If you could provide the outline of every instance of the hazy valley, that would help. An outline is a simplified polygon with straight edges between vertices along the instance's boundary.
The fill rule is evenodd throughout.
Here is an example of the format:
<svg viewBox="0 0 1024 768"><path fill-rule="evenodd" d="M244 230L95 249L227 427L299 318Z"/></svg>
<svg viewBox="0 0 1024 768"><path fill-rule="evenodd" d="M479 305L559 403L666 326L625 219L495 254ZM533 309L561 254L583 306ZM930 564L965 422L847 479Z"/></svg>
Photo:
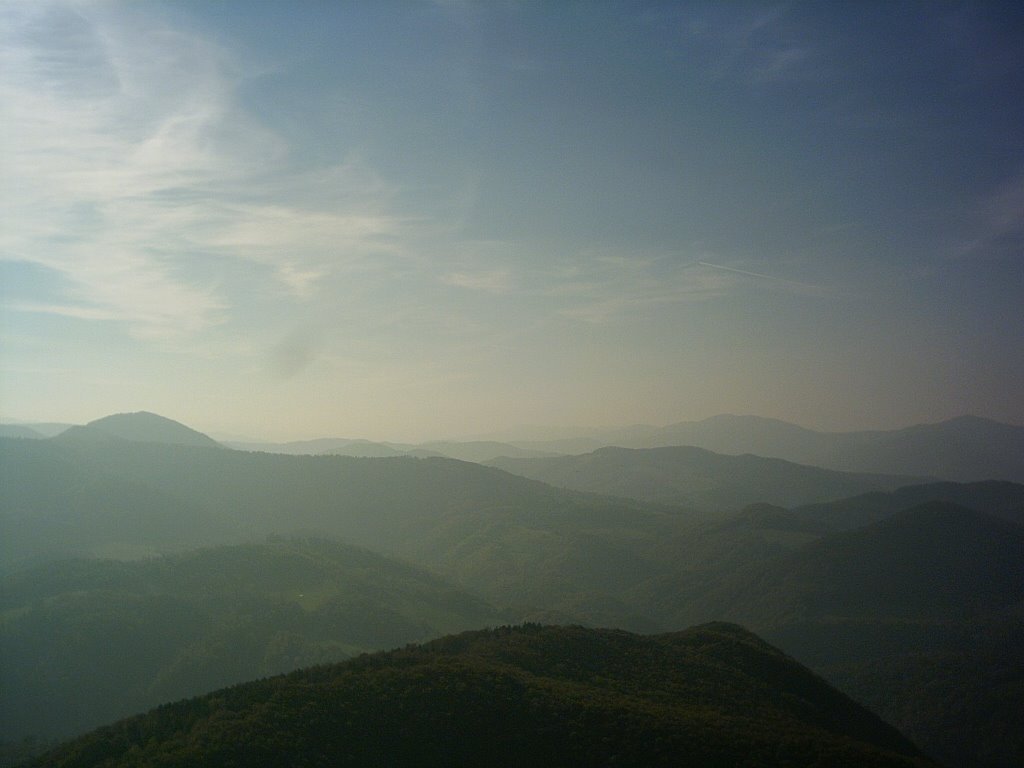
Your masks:
<svg viewBox="0 0 1024 768"><path fill-rule="evenodd" d="M1024 4L1008 2L709 2L705 0L323 2L132 0L0 1L0 768L580 766L1023 768L1024 732Z"/></svg>
<svg viewBox="0 0 1024 768"><path fill-rule="evenodd" d="M162 416L119 414L48 437L0 437L0 482L3 489L0 612L0 720L11 751L28 737L45 744L166 702L250 680L472 629L530 621L662 633L721 620L751 629L902 730L927 755L949 766L1012 766L1022 756L1024 666L1024 485L994 478L970 482L830 470L745 451L734 456L691 446L642 449L607 447L580 455L483 457L502 445L471 443L464 449L489 465L438 456L358 457L334 454L339 440L302 444L327 451L316 455L231 449ZM961 477L986 454L970 452L980 421L958 420L932 429L968 429L972 439L960 441ZM487 686L492 674L473 662L473 687ZM445 695L417 688L419 697Z"/></svg>

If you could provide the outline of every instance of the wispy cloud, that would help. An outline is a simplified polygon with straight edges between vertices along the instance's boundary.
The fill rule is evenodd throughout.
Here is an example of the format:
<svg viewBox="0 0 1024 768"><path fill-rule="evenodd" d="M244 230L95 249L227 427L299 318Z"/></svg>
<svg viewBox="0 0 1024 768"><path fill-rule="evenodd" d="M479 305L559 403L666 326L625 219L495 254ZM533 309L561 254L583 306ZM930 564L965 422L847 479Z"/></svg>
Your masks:
<svg viewBox="0 0 1024 768"><path fill-rule="evenodd" d="M317 173L312 187L329 188L331 194L314 202L309 196L309 175L291 171L287 141L263 126L239 104L237 90L243 78L230 54L203 38L173 28L144 7L53 2L4 5L0 46L0 127L5 178L2 187L5 221L0 234L0 258L44 266L64 278L64 293L13 307L86 319L123 321L138 336L151 337L193 332L220 321L233 305L230 288L205 278L189 266L201 259L226 258L265 264L283 290L300 299L311 296L318 282L330 273L397 247L390 241L405 221L382 210L388 191L374 175L351 160Z"/></svg>
<svg viewBox="0 0 1024 768"><path fill-rule="evenodd" d="M462 288L496 294L507 293L513 287L509 270L494 270L494 271L474 273L459 272L449 273L441 278L443 283Z"/></svg>
<svg viewBox="0 0 1024 768"><path fill-rule="evenodd" d="M694 42L699 45L701 53L700 64L706 77L714 81L728 80L742 82L752 86L820 78L822 74L818 45L790 17L792 3L780 3L773 5L742 9L729 8L727 13L715 6L677 9L673 12L690 48Z"/></svg>
<svg viewBox="0 0 1024 768"><path fill-rule="evenodd" d="M1024 173L1008 179L979 201L972 212L974 221L974 237L962 245L957 251L958 255L982 255L988 253L1004 254L1009 253L1015 258L1019 258L1021 240L1024 236Z"/></svg>
<svg viewBox="0 0 1024 768"><path fill-rule="evenodd" d="M691 270L692 264L675 256L658 256L639 253L612 253L590 254L585 253L568 262L557 263L545 271L543 293L560 302L559 314L589 323L605 323L636 315L661 306L719 297L726 293L732 281L728 277Z"/></svg>
<svg viewBox="0 0 1024 768"><path fill-rule="evenodd" d="M465 255L458 260L462 268L442 274L438 280L444 284L471 291L489 294L497 301L530 302L531 312L576 320L589 324L616 323L670 306L729 297L755 286L763 289L807 296L829 294L830 288L812 283L736 267L678 254L654 254L642 251L584 250L551 258L541 258L526 247L508 243L478 244L482 254L476 260ZM459 322L470 324L471 318L462 318ZM449 308L448 313L461 311Z"/></svg>
<svg viewBox="0 0 1024 768"><path fill-rule="evenodd" d="M714 269L754 278L760 280L764 280L784 286L807 291L824 292L826 289L821 286L805 282L780 277L734 267L716 264L705 261L699 261L695 264L701 267Z"/></svg>

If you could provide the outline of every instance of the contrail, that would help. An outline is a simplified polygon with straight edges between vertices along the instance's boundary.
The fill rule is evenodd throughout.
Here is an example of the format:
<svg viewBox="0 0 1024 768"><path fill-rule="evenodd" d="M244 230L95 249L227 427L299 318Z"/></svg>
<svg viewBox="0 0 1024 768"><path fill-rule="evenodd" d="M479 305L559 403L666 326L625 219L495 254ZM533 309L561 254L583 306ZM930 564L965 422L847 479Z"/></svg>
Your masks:
<svg viewBox="0 0 1024 768"><path fill-rule="evenodd" d="M763 274L754 272L710 263L702 261L698 261L697 264L703 266L732 272L745 275L772 280L777 280L778 278Z"/></svg>
<svg viewBox="0 0 1024 768"><path fill-rule="evenodd" d="M748 276L810 288L820 289L820 286L801 282L750 271L721 265L714 264L703 261L697 261L696 264L707 267L731 272Z"/></svg>

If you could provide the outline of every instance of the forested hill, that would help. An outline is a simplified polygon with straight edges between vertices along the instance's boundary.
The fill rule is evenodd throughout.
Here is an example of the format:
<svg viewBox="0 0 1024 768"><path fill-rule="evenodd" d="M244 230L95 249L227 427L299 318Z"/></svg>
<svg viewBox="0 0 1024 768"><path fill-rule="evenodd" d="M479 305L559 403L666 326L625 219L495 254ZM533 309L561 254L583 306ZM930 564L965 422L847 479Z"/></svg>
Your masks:
<svg viewBox="0 0 1024 768"><path fill-rule="evenodd" d="M0 438L0 487L4 488L5 504L0 510L0 573L69 556L145 556L218 543L249 541L272 534L335 537L436 570L460 586L502 605L544 607L555 621L567 615L596 624L614 624L636 630L670 629L638 614L628 591L650 580L664 569L652 552L657 544L682 536L686 511L577 493L476 464L441 458L362 459L330 456L290 456L118 440L78 443Z"/></svg>
<svg viewBox="0 0 1024 768"><path fill-rule="evenodd" d="M895 514L866 527L831 535L757 566L753 565L699 592L689 609L745 623L883 716L944 765L980 768L1016 768L1024 764L1024 613L1024 528L1009 520L947 503L933 501ZM978 493L975 500L1003 501L1003 493Z"/></svg>
<svg viewBox="0 0 1024 768"><path fill-rule="evenodd" d="M488 525L488 515L498 514L504 522L549 519L566 523L581 517L590 520L620 516L632 526L642 525L655 513L636 504L595 499L476 464L441 458L364 459L329 456L289 456L120 440L69 441L0 439L0 482L4 489L4 508L0 510L0 525L9 538L0 543L0 560L8 569L22 561L95 553L96 545L113 541L157 552L274 533L317 532L343 537L355 543L377 549L414 554L419 550L441 551L429 545L458 516L468 527Z"/></svg>
<svg viewBox="0 0 1024 768"><path fill-rule="evenodd" d="M81 737L32 763L42 767L252 765L269 766L677 766L682 762L704 766L931 766L898 732L753 635L733 625L715 624L666 635L643 637L620 631L532 626L479 631L242 685L160 708Z"/></svg>
<svg viewBox="0 0 1024 768"><path fill-rule="evenodd" d="M312 664L345 659L363 652L379 650L509 620L484 602L425 571L363 550L330 541L279 539L260 544L211 548L178 555L128 562L109 560L73 560L41 566L0 578L0 739L13 743L29 735L45 739L66 738L164 702Z"/></svg>
<svg viewBox="0 0 1024 768"><path fill-rule="evenodd" d="M988 481L972 483L941 482L906 486L891 492L873 492L837 501L803 506L793 510L792 516L804 524L813 524L817 530L826 531L848 530L869 525L891 516L900 511L934 501L941 501L984 512L1024 526L1024 485L1002 481Z"/></svg>
<svg viewBox="0 0 1024 768"><path fill-rule="evenodd" d="M728 605L727 616L756 627L767 627L791 621L829 618L889 620L894 619L959 621L989 610L1005 610L1024 601L1024 527L1000 518L945 502L930 502L898 513L866 527L831 535L759 566L751 567L706 596L709 611Z"/></svg>

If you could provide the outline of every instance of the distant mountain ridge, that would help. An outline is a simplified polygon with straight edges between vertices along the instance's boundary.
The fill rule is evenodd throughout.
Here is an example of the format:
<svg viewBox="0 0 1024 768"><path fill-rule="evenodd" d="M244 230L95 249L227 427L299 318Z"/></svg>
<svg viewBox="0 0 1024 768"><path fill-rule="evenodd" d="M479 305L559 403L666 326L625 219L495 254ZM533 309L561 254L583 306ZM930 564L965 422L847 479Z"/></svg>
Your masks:
<svg viewBox="0 0 1024 768"><path fill-rule="evenodd" d="M836 501L800 506L786 512L789 517L822 532L850 530L867 526L892 516L900 511L935 501L944 502L984 512L1011 522L1024 526L1024 485L1005 481L985 481L970 483L943 482L908 485L889 492L872 492Z"/></svg>
<svg viewBox="0 0 1024 768"><path fill-rule="evenodd" d="M1024 427L968 415L932 424L921 424L899 429L843 432L821 432L776 419L747 415L722 414L698 421L681 422L662 427L639 425L630 427L588 430L586 437L542 441L494 440L436 441L414 444L346 438L323 438L282 443L228 441L225 446L240 450L292 454L329 454L362 457L417 456L442 456L486 464L500 458L541 458L588 453L607 446L638 449L691 446L727 455L749 454L845 472L894 475L965 482L992 480L1024 482ZM195 445L221 445L204 434L149 412L115 414L85 425L93 433L133 440ZM71 440L77 438L84 427L73 427L66 433Z"/></svg>
<svg viewBox="0 0 1024 768"><path fill-rule="evenodd" d="M758 502L789 506L840 499L873 490L891 490L921 480L917 478L875 474L856 474L803 465L779 459L750 455L724 455L690 445L638 450L608 446L584 455L534 459L501 458L491 461L488 465L553 485L579 491L631 498L654 503L675 504L702 509L735 509Z"/></svg>
<svg viewBox="0 0 1024 768"><path fill-rule="evenodd" d="M0 424L0 437L11 437L27 439L44 439L45 435L38 431L26 425L10 424Z"/></svg>
<svg viewBox="0 0 1024 768"><path fill-rule="evenodd" d="M76 441L94 439L116 439L138 442L205 447L222 447L219 443L208 436L181 423L150 412L141 412L115 414L92 421L83 426L73 426L53 439L64 441Z"/></svg>
<svg viewBox="0 0 1024 768"><path fill-rule="evenodd" d="M660 541L684 523L685 511L567 491L483 465L443 458L358 458L335 456L291 456L203 447L109 440L0 440L0 484L8 501L0 512L0 571L66 556L94 554L112 542L141 554L172 551L205 543L231 543L275 533L330 535L435 569L463 587L477 588L491 601L558 607L587 598L596 582L619 590L648 575L655 565L635 554L636 541ZM642 619L628 626L645 629L650 624ZM615 606L628 614L630 605Z"/></svg>
<svg viewBox="0 0 1024 768"><path fill-rule="evenodd" d="M501 456L518 457L542 457L558 455L554 453L523 448L507 443L492 441L433 441L415 444L405 443L379 442L361 439L337 438L319 438L284 443L228 441L227 446L239 450L297 455L331 455L373 458L408 456L421 458L439 456L481 463Z"/></svg>
<svg viewBox="0 0 1024 768"><path fill-rule="evenodd" d="M564 453L585 453L607 445L631 448L648 448L689 445L724 454L752 454L843 471L911 475L964 482L988 480L1024 481L1024 427L968 415L933 424L923 424L899 429L846 432L825 432L808 429L784 421L754 416L721 415L698 421L683 422L663 427L639 426L630 428L605 430L580 439L513 442L520 447Z"/></svg>
<svg viewBox="0 0 1024 768"><path fill-rule="evenodd" d="M21 422L7 421L0 424L0 436L20 436L36 438L46 438L58 435L74 425L68 423L48 422Z"/></svg>

